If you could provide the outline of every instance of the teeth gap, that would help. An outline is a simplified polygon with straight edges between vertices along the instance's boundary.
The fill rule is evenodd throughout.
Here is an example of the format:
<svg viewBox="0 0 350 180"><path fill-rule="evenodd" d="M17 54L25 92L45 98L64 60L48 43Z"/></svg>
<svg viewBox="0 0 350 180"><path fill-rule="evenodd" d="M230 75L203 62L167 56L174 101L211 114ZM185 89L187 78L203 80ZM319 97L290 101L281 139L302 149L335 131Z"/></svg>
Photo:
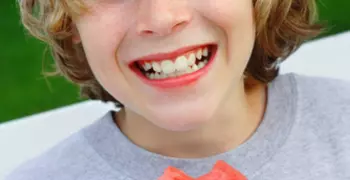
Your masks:
<svg viewBox="0 0 350 180"><path fill-rule="evenodd" d="M209 50L208 55L207 57L202 56L202 57L203 58L199 59L196 58L195 64L197 65L201 62L204 62L206 59L208 62L211 57L212 53L211 54L212 50L212 47L210 46L209 45L208 50Z"/></svg>
<svg viewBox="0 0 350 180"><path fill-rule="evenodd" d="M146 76L146 74L147 74L154 73L152 74L156 73L153 69L152 67L150 70L145 71L140 64L136 62L135 64L136 68L140 70L142 74Z"/></svg>

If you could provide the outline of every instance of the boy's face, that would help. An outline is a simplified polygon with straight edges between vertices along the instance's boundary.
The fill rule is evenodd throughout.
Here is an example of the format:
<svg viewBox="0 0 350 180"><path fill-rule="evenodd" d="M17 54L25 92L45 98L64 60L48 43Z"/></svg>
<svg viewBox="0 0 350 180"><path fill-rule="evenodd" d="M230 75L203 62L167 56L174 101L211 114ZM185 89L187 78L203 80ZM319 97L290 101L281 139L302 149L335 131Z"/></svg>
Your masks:
<svg viewBox="0 0 350 180"><path fill-rule="evenodd" d="M80 17L76 22L77 27L88 61L95 76L101 84L108 92L125 105L128 111L147 119L157 126L171 130L187 130L195 127L212 117L228 95L241 93L243 88L242 76L251 54L255 38L255 28L253 16L252 0L101 0L97 0L90 3L90 13Z"/></svg>

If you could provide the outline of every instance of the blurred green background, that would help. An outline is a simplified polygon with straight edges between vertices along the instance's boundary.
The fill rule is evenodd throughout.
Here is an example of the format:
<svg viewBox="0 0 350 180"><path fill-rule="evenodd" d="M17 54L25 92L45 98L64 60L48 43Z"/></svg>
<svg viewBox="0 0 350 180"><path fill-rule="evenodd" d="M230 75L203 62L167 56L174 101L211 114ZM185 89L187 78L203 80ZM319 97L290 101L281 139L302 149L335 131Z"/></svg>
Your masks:
<svg viewBox="0 0 350 180"><path fill-rule="evenodd" d="M51 77L45 78L41 72L53 70L52 67L53 62L49 55L45 57L45 67L43 67L43 52L45 45L29 36L24 33L24 30L20 23L18 9L16 4L16 0L2 0L0 3L0 21L2 22L0 30L0 47L1 51L0 56L0 93L1 97L0 102L0 122L4 122L13 119L25 116L81 101L78 94L78 88L65 80L61 77ZM318 0L319 11L320 15L320 20L327 22L329 30L323 34L319 38L329 35L345 31L350 30L350 0Z"/></svg>

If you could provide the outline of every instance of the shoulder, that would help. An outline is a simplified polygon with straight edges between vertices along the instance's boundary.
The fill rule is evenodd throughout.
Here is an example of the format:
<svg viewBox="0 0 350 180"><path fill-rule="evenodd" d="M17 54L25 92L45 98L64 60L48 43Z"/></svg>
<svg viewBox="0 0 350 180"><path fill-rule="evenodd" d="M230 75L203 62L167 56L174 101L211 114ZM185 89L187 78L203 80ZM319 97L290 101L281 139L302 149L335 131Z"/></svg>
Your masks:
<svg viewBox="0 0 350 180"><path fill-rule="evenodd" d="M94 150L86 139L84 132L85 128L76 133L71 136L47 151L41 155L23 164L8 175L4 180L61 180L86 179L84 180L93 179L90 175L100 171L101 173L100 169L107 170L109 168Z"/></svg>
<svg viewBox="0 0 350 180"><path fill-rule="evenodd" d="M294 78L299 92L303 94L301 95L306 95L313 98L318 97L317 99L323 101L321 100L325 100L333 102L338 102L339 100L343 102L349 102L350 98L349 94L350 88L350 81L340 79L321 77L314 77L301 75L291 74Z"/></svg>
<svg viewBox="0 0 350 180"><path fill-rule="evenodd" d="M350 81L339 79L320 77L308 76L291 73L281 75L273 81L273 85L274 89L279 92L281 91L284 93L279 93L278 96L290 96L287 98L293 99L299 110L301 109L304 113L315 113L319 115L325 114L334 115L345 116L349 116L350 100Z"/></svg>
<svg viewBox="0 0 350 180"><path fill-rule="evenodd" d="M298 104L302 109L303 112L307 114L312 113L319 116L329 116L333 119L337 119L350 118L350 81L338 79L319 77L312 77L300 75L292 75L295 82L296 89L298 96Z"/></svg>
<svg viewBox="0 0 350 180"><path fill-rule="evenodd" d="M297 101L296 106L296 114L298 127L302 128L303 130L313 134L324 141L336 143L337 144L343 146L342 144L349 144L350 140L350 133L349 129L350 125L350 82L345 80L320 77L313 77L291 74L291 78L295 85L296 95ZM342 149L347 149L350 153L350 147L345 147Z"/></svg>

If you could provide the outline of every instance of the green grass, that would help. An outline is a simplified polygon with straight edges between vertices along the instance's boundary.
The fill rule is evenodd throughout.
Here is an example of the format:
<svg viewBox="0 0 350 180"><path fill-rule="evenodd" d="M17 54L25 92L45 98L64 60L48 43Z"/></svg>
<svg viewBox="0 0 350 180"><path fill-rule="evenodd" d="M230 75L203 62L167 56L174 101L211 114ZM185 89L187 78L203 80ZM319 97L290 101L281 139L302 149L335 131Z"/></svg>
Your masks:
<svg viewBox="0 0 350 180"><path fill-rule="evenodd" d="M78 88L60 77L56 77L44 78L42 64L44 44L24 34L24 31L19 22L18 10L15 4L16 0L2 0L0 3L0 20L2 23L0 30L0 46L1 50L0 59L0 93L1 97L0 102L0 122L2 122L55 108L65 105L80 101L78 94ZM320 19L328 22L330 31L326 32L322 36L328 35L348 30L350 29L350 0L323 0L318 2L320 11ZM47 58L47 64L53 64L52 58Z"/></svg>
<svg viewBox="0 0 350 180"><path fill-rule="evenodd" d="M0 122L29 115L79 101L77 87L69 83L62 78L57 77L45 78L42 73L43 69L42 64L44 44L41 43L25 34L23 29L20 24L17 8L15 4L15 0L4 0L0 2L0 10L1 14L0 19L2 23L0 30L0 47L1 51L0 56L0 93L1 97L0 102ZM48 58L46 64L53 64L52 59Z"/></svg>
<svg viewBox="0 0 350 180"><path fill-rule="evenodd" d="M327 22L328 27L328 31L327 31L320 36L325 36L330 35L341 32L350 30L350 1L348 0L316 0L318 5L319 13L319 19L323 22Z"/></svg>

